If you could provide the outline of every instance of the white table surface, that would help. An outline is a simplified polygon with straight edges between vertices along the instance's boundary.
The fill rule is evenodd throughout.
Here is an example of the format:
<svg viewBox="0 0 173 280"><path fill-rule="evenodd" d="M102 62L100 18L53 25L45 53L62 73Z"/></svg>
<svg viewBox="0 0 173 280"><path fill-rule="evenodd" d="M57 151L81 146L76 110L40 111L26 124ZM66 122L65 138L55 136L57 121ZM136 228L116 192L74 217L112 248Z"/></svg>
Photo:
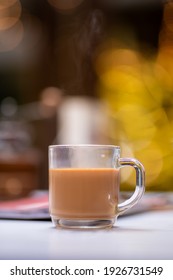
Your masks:
<svg viewBox="0 0 173 280"><path fill-rule="evenodd" d="M121 217L118 220L116 226L111 229L89 230L76 230L58 229L54 228L51 222L45 221L22 221L0 220L0 259L71 259L130 259L173 259L173 210L167 210L165 211L156 211L143 213L136 215Z"/></svg>

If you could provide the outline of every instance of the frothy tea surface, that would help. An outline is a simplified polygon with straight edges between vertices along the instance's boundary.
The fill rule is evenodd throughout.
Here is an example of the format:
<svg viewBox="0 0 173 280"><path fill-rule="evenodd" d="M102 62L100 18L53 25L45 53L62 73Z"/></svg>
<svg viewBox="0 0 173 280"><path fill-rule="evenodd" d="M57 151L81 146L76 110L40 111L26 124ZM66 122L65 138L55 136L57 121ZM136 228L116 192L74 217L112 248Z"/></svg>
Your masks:
<svg viewBox="0 0 173 280"><path fill-rule="evenodd" d="M105 219L112 218L115 216L118 200L119 176L119 170L112 168L83 168L85 169L77 168L69 168L65 169L49 169L49 179L50 205L51 215L56 218L73 219Z"/></svg>

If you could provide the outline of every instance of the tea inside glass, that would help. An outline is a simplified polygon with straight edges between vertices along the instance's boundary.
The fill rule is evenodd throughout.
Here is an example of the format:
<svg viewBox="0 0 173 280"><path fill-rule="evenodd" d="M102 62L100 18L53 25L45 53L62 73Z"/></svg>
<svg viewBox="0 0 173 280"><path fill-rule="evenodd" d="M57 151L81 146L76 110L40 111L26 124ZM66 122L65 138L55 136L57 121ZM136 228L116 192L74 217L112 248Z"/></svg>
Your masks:
<svg viewBox="0 0 173 280"><path fill-rule="evenodd" d="M132 202L127 201L125 205L118 204L119 189L120 183L120 168L122 163L120 159L120 148L113 146L87 145L68 146L59 145L55 146L50 146L49 151L49 191L50 213L52 220L55 225L59 225L63 227L86 228L90 228L109 227L113 225L118 215L138 201L142 194L144 185L142 180L142 185L139 189L138 196L132 197L136 200Z"/></svg>

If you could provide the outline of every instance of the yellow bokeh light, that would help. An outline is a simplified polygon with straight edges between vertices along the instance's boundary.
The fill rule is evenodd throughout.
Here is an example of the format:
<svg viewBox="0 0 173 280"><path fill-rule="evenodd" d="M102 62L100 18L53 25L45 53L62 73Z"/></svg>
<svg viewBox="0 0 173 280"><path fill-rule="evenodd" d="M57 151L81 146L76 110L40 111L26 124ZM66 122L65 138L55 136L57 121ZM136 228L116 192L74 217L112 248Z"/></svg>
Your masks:
<svg viewBox="0 0 173 280"><path fill-rule="evenodd" d="M149 146L144 149L139 153L135 152L135 157L136 157L144 164L146 172L146 183L147 187L150 183L152 183L157 179L161 172L163 167L163 156L162 151L159 146L157 142L152 142Z"/></svg>
<svg viewBox="0 0 173 280"><path fill-rule="evenodd" d="M98 77L99 76L107 72L109 72L116 67L122 67L124 66L127 67L125 68L130 70L131 68L132 67L136 69L139 67L140 67L139 58L137 52L127 49L119 49L111 48L101 51L99 53L95 63L96 72L98 73Z"/></svg>
<svg viewBox="0 0 173 280"><path fill-rule="evenodd" d="M100 96L106 103L109 110L107 114L109 119L108 134L110 143L121 146L125 145L130 148L131 155L140 160L143 164L146 170L146 189L152 191L168 191L173 190L172 186L173 174L173 99L173 2L169 1L164 7L163 22L159 36L159 46L157 56L149 57L142 56L137 51L125 48L118 47L123 45L123 43L109 40L99 49L95 62L95 67L98 78L98 84L97 88ZM135 184L135 179L134 172L130 172L123 171L123 186L127 189ZM133 46L136 45L134 40Z"/></svg>
<svg viewBox="0 0 173 280"><path fill-rule="evenodd" d="M144 108L133 104L131 105L128 104L124 105L122 103L122 107L117 111L117 119L121 122L121 126L125 133L128 137L129 141L133 141L134 143L135 149L139 149L140 146L141 149L140 140L141 140L143 144L146 140L146 143L152 139L156 130L156 128L151 117ZM138 146L136 142L136 141L139 142L139 147Z"/></svg>

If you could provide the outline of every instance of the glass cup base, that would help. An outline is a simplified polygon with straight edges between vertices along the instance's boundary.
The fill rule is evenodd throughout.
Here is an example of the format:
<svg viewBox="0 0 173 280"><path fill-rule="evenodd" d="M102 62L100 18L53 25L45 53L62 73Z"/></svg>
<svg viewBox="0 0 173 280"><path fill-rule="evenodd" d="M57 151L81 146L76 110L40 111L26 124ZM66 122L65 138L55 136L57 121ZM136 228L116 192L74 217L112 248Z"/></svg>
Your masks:
<svg viewBox="0 0 173 280"><path fill-rule="evenodd" d="M59 227L71 229L93 229L108 228L112 227L115 222L115 218L111 219L95 220L90 220L72 219L60 219L53 217L51 217L53 223L55 227Z"/></svg>

